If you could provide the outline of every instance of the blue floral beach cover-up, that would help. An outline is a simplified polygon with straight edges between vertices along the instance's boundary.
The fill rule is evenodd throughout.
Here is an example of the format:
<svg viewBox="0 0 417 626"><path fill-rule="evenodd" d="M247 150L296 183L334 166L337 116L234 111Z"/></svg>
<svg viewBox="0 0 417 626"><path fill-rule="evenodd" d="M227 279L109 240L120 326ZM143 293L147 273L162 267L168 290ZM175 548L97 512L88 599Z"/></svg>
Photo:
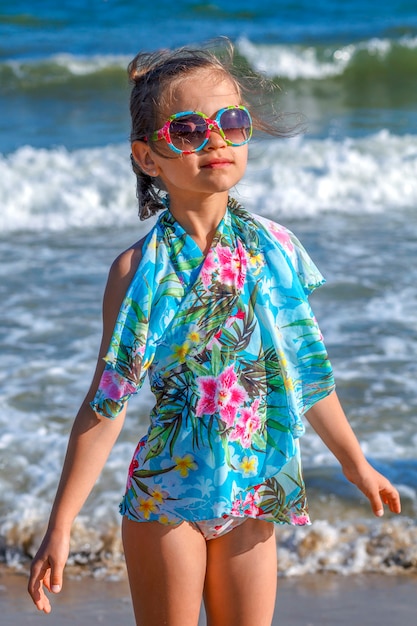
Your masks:
<svg viewBox="0 0 417 626"><path fill-rule="evenodd" d="M168 210L164 211L144 241L141 260L120 310L100 384L92 406L95 411L109 418L116 417L129 397L140 388L147 372L156 401L151 413L149 430L139 443L130 466L126 492L121 505L121 513L137 521L157 520L163 523L205 520L225 516L254 517L279 523L308 524L309 520L298 442L304 431L302 416L312 405L329 394L334 388L333 375L321 334L308 302L308 294L325 281L300 243L288 229L265 218L251 214L231 199L224 217L217 229L206 257Z"/></svg>

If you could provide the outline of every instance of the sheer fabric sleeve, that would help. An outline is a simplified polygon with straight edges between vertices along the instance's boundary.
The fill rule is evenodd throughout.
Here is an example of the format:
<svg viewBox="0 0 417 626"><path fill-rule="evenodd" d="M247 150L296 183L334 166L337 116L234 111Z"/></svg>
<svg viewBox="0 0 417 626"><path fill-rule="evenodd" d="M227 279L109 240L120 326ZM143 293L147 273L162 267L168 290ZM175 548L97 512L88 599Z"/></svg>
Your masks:
<svg viewBox="0 0 417 626"><path fill-rule="evenodd" d="M91 405L94 411L111 419L117 417L130 397L138 391L143 384L146 373L153 359L153 352L148 342L150 314L154 293L154 284L155 264L145 252L121 306L107 353L104 359L106 363L97 391Z"/></svg>
<svg viewBox="0 0 417 626"><path fill-rule="evenodd" d="M256 214L256 219L262 224L267 231L270 237L273 237L278 243L287 256L297 275L304 290L307 295L311 294L314 290L325 283L325 279L297 237L287 228L273 221Z"/></svg>

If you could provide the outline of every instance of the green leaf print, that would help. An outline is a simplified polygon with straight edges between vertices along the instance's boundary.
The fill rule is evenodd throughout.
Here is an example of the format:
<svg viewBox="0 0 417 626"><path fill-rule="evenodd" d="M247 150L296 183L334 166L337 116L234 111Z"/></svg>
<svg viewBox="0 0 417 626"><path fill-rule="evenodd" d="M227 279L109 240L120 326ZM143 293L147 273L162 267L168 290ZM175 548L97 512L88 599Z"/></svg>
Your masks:
<svg viewBox="0 0 417 626"><path fill-rule="evenodd" d="M197 257L184 261L176 261L176 267L177 267L179 271L188 271L197 267L201 265L201 257Z"/></svg>
<svg viewBox="0 0 417 626"><path fill-rule="evenodd" d="M278 523L289 523L289 506L286 500L286 493L284 489L277 480L275 477L267 479L261 488L260 493L262 500L262 511L266 514L271 514Z"/></svg>
<svg viewBox="0 0 417 626"><path fill-rule="evenodd" d="M180 253L181 253L186 243L187 237L186 233L180 237L176 236L171 236L169 239L169 245L173 252L176 258Z"/></svg>
<svg viewBox="0 0 417 626"><path fill-rule="evenodd" d="M190 357L187 361L187 365L190 370L195 374L198 376L206 376L210 375L211 371L209 368L205 367L198 362L194 359Z"/></svg>
<svg viewBox="0 0 417 626"><path fill-rule="evenodd" d="M148 323L148 317L144 313L137 301L129 297L126 301L134 312L134 319L138 322L144 324ZM150 301L152 297L152 290L148 284L148 301ZM125 321L128 323L128 320Z"/></svg>
<svg viewBox="0 0 417 626"><path fill-rule="evenodd" d="M136 477L145 478L153 477L159 475L167 473L175 469L176 465L173 465L167 468L155 470L151 470L139 469L135 470L133 475Z"/></svg>
<svg viewBox="0 0 417 626"><path fill-rule="evenodd" d="M251 439L253 446L250 447L254 447L259 451L265 451L266 445L266 438L260 435L260 434L256 432L252 434L252 439Z"/></svg>
<svg viewBox="0 0 417 626"><path fill-rule="evenodd" d="M168 287L164 290L160 292L159 297L163 297L168 296L180 298L184 296L184 291L183 287L179 284L178 286L174 286Z"/></svg>
<svg viewBox="0 0 417 626"><path fill-rule="evenodd" d="M221 353L219 346L215 343L212 348L212 356L211 363L212 375L216 377L220 374L222 368Z"/></svg>
<svg viewBox="0 0 417 626"><path fill-rule="evenodd" d="M279 422L273 419L269 418L267 420L267 426L271 428L280 431L280 432L289 433L291 432L289 427L285 426Z"/></svg>
<svg viewBox="0 0 417 626"><path fill-rule="evenodd" d="M174 434L176 440L178 433L178 426L177 422L182 420L181 415L173 421L168 422L162 426L157 426L150 431L148 438L148 442L151 442L155 440L155 444L151 446L146 456L145 461L158 456L163 452L169 441L171 436Z"/></svg>
<svg viewBox="0 0 417 626"><path fill-rule="evenodd" d="M175 443L181 431L182 421L182 419L177 419L174 424L174 429L170 442L170 451L171 457L173 456Z"/></svg>
<svg viewBox="0 0 417 626"><path fill-rule="evenodd" d="M153 496L153 491L149 489L147 485L136 477L136 473L135 471L131 477L131 482L130 489L127 491L125 496L131 507L133 503L133 498L130 496L130 490L136 499L137 499L140 495L135 487L138 487L141 492L151 497ZM179 499L175 498L167 494L164 499L171 501L175 501Z"/></svg>

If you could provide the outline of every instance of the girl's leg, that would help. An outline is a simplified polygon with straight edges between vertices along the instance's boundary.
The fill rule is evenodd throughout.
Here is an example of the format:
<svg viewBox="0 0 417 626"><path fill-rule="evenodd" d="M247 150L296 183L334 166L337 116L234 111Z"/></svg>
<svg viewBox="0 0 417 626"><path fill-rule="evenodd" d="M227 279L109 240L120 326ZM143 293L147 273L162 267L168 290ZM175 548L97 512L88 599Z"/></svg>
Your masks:
<svg viewBox="0 0 417 626"><path fill-rule="evenodd" d="M204 597L208 626L230 626L234 625L245 626L271 626L275 603L277 580L277 561L274 525L269 522L249 519L241 525L224 535L207 542L207 570Z"/></svg>
<svg viewBox="0 0 417 626"><path fill-rule="evenodd" d="M137 626L197 626L204 585L206 566L206 541L199 531L189 524L185 522L177 526L165 526L157 522L136 522L123 518L122 527L123 543L136 622Z"/></svg>

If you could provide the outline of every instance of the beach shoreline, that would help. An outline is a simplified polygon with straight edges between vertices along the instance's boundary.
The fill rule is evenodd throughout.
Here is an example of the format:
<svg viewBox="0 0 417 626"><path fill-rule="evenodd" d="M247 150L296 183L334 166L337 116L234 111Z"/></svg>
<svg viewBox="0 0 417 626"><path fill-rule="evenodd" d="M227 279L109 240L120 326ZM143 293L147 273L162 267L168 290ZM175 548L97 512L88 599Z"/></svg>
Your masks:
<svg viewBox="0 0 417 626"><path fill-rule="evenodd" d="M313 576L279 578L277 599L274 616L273 626L284 624L288 626L318 626L323 624L345 626L356 624L362 626L383 626L394 623L398 626L414 623L416 610L417 576L362 574L355 576L346 576L334 574L317 574ZM23 573L17 573L5 567L0 567L0 604L2 619L6 623L16 626L50 624L61 626L69 624L99 624L103 626L135 626L127 579L115 581L99 580L89 577L77 579L66 577L62 593L53 598L53 610L49 616L38 613L26 592L27 576ZM198 626L206 626L203 608Z"/></svg>

